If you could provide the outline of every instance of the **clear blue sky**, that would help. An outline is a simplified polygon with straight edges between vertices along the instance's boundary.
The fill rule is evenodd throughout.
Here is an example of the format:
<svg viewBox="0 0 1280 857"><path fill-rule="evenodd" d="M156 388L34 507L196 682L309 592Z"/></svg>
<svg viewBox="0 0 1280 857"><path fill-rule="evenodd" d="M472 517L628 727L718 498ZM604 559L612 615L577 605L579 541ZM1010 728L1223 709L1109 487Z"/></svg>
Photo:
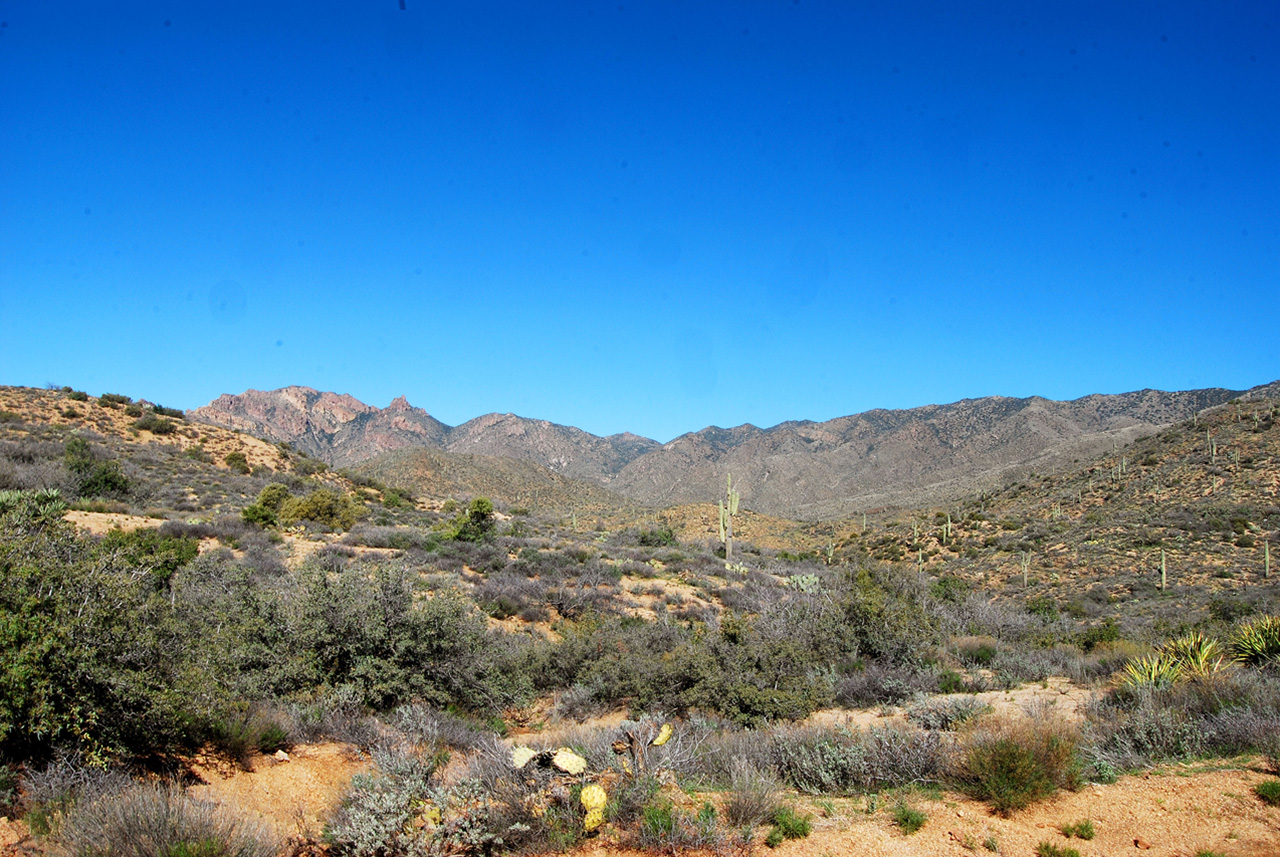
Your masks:
<svg viewBox="0 0 1280 857"><path fill-rule="evenodd" d="M304 383L384 406L399 393L451 425L492 410L548 419L600 434L629 430L663 440L708 425L771 424L995 394L1060 398L1146 388L1248 387L1280 376L1280 5L1273 2L674 2L453 3L435 0L324 2L0 2L0 383L122 392L190 408L224 393Z"/></svg>

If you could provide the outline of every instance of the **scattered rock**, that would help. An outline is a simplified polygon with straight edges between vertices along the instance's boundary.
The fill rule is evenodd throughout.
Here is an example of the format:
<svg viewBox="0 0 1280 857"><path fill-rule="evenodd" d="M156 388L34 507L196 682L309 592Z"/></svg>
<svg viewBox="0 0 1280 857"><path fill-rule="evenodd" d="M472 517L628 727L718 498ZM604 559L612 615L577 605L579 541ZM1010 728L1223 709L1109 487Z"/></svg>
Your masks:
<svg viewBox="0 0 1280 857"><path fill-rule="evenodd" d="M282 749L280 749L275 752L274 757L278 762L289 762L290 758L288 754Z"/></svg>
<svg viewBox="0 0 1280 857"><path fill-rule="evenodd" d="M1134 839L1134 846L1140 849L1146 850L1152 848L1151 844L1139 837Z"/></svg>

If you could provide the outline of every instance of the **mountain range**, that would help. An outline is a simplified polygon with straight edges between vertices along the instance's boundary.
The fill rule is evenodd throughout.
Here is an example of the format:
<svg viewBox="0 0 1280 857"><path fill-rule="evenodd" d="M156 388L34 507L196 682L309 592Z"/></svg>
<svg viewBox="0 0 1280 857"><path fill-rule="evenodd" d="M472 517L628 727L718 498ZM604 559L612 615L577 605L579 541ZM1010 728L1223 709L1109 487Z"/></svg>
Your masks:
<svg viewBox="0 0 1280 857"><path fill-rule="evenodd" d="M722 489L726 473L732 473L744 505L755 511L797 519L826 520L874 508L935 503L997 487L1030 471L1048 472L1124 445L1208 408L1236 399L1280 395L1280 381L1243 391L1218 388L1171 392L1148 390L1112 395L1096 394L1069 401L994 396L901 410L878 409L822 422L792 421L764 429L748 424L726 429L712 426L663 443L628 433L600 437L576 428L510 414L487 414L451 428L400 397L381 410L349 396L298 386L223 396L188 414L193 420L240 430L290 444L336 467L353 467L411 487L435 481L446 471L466 469L467 484L486 485L498 495L514 475L562 490L576 480L591 497L605 496L602 488L632 503L660 506L713 500Z"/></svg>

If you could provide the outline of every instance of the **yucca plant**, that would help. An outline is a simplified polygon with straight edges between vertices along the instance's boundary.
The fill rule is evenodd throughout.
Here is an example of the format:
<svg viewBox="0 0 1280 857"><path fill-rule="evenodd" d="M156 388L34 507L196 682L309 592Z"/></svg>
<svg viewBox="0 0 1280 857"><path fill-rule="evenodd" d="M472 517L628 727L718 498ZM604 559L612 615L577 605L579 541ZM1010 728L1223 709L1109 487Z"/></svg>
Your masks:
<svg viewBox="0 0 1280 857"><path fill-rule="evenodd" d="M1243 624L1237 627L1231 638L1231 647L1235 660L1253 666L1259 666L1267 664L1280 664L1280 616L1265 616Z"/></svg>
<svg viewBox="0 0 1280 857"><path fill-rule="evenodd" d="M1137 659L1131 660L1125 665L1122 678L1122 684L1130 689L1149 688L1160 689L1170 687L1182 677L1183 667L1179 660L1171 654L1162 651Z"/></svg>
<svg viewBox="0 0 1280 857"><path fill-rule="evenodd" d="M1200 633L1193 631L1184 636L1169 642L1162 649L1163 653L1173 658L1180 666L1182 674L1188 677L1204 677L1222 669L1225 661L1225 652L1219 642Z"/></svg>

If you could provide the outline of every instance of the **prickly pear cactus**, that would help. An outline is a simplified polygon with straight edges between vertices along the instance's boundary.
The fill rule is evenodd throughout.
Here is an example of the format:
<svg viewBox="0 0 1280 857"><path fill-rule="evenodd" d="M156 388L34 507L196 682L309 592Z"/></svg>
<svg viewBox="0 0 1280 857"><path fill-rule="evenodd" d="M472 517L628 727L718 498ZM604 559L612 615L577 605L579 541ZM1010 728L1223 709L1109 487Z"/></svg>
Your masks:
<svg viewBox="0 0 1280 857"><path fill-rule="evenodd" d="M594 830L602 824L604 819L604 811L607 804L607 795L604 789L598 784L589 784L583 788L580 794L580 801L586 813L584 820L584 830L589 832Z"/></svg>

